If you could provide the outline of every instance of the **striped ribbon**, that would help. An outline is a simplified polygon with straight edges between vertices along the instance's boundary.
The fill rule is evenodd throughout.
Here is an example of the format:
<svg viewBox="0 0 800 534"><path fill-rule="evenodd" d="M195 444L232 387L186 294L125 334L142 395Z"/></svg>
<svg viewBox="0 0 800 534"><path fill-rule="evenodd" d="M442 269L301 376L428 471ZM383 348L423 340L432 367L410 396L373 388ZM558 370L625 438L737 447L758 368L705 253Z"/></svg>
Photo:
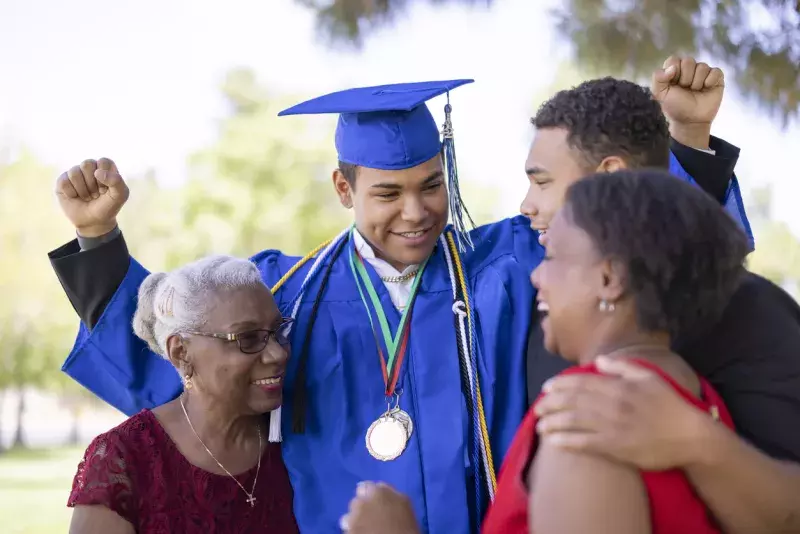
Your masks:
<svg viewBox="0 0 800 534"><path fill-rule="evenodd" d="M482 515L481 505L483 501L484 489L489 501L493 501L496 489L496 475L478 374L476 333L474 313L472 309L473 301L457 245L451 230L439 237L445 255L454 302L452 308L456 318L457 345L460 363L463 370L462 379L466 381L464 390L468 393L466 401L470 415L472 429L471 454L475 476L476 505L477 525ZM291 317L295 318L307 286L336 245L342 239L346 239L350 228L346 228L339 236L320 245L300 260L271 288L273 294L280 290L294 273L319 253L297 294L288 304L292 309ZM280 408L272 412L270 424L270 441L273 441L273 427L277 427L277 441L280 441Z"/></svg>

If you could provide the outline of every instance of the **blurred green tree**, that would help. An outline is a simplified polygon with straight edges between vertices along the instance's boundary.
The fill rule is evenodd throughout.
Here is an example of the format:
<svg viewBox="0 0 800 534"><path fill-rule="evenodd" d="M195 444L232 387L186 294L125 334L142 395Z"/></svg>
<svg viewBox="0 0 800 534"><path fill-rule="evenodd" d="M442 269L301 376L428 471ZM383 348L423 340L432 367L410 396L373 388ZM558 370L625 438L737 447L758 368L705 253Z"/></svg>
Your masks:
<svg viewBox="0 0 800 534"><path fill-rule="evenodd" d="M75 333L74 313L49 265L48 258L42 253L68 240L74 235L68 223L60 215L52 191L56 170L41 164L29 151L23 150L14 160L0 161L0 259L0 331L0 389L11 388L19 392L20 398L17 412L18 422L12 443L18 446L24 446L24 425L22 424L26 401L26 390L31 387L51 387L58 378L60 365Z"/></svg>
<svg viewBox="0 0 800 534"><path fill-rule="evenodd" d="M259 84L251 71L243 69L229 72L222 90L233 112L221 122L219 136L214 145L191 157L191 174L182 208L185 239L193 254L220 253L250 255L265 249L277 249L294 254L304 254L320 243L336 235L352 221L349 214L339 203L331 184L331 174L337 162L333 146L333 122L324 122L319 126L304 118L278 118L278 112L295 101L273 96Z"/></svg>
<svg viewBox="0 0 800 534"><path fill-rule="evenodd" d="M24 417L28 392L31 388L53 391L72 415L72 429L68 438L73 444L78 441L79 419L86 406L100 401L59 370L73 343L77 328L77 317L52 270L45 252L73 238L74 230L61 213L52 190L59 171L39 162L31 152L23 149L12 158L7 155L0 160L0 293L0 377L0 394L10 389L18 392L20 400L17 406L17 424L11 441L13 446L25 446ZM160 264L167 258L174 265L192 258L191 240L182 239L182 209L185 195L182 188L165 192L158 184L151 172L144 176L131 178L132 192L130 203L120 216L120 223L126 230L126 238L141 260Z"/></svg>
<svg viewBox="0 0 800 534"><path fill-rule="evenodd" d="M767 185L753 190L748 196L749 200L747 208L752 227L756 237L756 249L748 258L748 267L754 272L758 273L784 288L796 298L798 298L797 292L800 281L800 240L791 230L785 222L774 220L772 210L772 187Z"/></svg>
<svg viewBox="0 0 800 534"><path fill-rule="evenodd" d="M786 122L797 115L800 108L800 4L795 0L647 0L621 2L617 0L563 0L562 6L550 14L563 39L573 45L574 57L581 69L590 75L613 75L637 79L648 75L672 53L708 55L726 65L728 75L740 91ZM319 30L331 43L351 45L359 49L371 31L391 23L411 4L411 0L295 0L315 11ZM492 5L498 0L426 0L434 4Z"/></svg>

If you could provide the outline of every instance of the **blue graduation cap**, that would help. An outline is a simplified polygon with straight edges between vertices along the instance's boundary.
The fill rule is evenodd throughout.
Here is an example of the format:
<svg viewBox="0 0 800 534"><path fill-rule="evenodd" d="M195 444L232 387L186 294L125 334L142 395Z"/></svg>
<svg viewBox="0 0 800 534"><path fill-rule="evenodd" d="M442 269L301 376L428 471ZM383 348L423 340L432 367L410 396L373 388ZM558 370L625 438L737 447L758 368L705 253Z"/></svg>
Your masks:
<svg viewBox="0 0 800 534"><path fill-rule="evenodd" d="M350 89L332 93L303 102L280 112L278 116L318 114L339 114L335 137L335 142L339 160L345 163L381 170L403 170L419 165L441 153L443 154L450 195L451 214L459 246L463 251L465 243L473 246L463 221L462 213L474 224L462 201L458 185L449 94L451 90L473 82L472 78L456 80L394 84ZM445 123L440 132L425 102L443 94L449 95L445 109Z"/></svg>

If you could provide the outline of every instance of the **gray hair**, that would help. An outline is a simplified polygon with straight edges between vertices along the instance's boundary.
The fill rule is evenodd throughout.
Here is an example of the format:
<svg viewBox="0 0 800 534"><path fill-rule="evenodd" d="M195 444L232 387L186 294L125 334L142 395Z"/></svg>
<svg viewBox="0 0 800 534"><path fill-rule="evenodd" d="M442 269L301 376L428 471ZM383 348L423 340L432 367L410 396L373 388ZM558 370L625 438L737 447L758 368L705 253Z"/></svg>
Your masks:
<svg viewBox="0 0 800 534"><path fill-rule="evenodd" d="M214 255L195 261L168 273L153 273L146 277L139 288L137 308L133 318L133 329L136 335L148 344L149 349L167 359L166 343L169 337L180 332L202 329L206 321L208 295L217 291L264 286L261 275L257 267L249 260L222 255Z"/></svg>

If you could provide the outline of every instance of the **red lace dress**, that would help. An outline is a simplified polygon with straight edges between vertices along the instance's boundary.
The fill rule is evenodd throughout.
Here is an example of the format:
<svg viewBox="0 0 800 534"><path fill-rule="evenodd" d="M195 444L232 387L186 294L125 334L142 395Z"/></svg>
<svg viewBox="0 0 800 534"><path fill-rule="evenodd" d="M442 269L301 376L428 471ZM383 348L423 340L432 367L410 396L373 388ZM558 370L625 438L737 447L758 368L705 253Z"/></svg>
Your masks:
<svg viewBox="0 0 800 534"><path fill-rule="evenodd" d="M255 494L256 500L254 508L246 502L247 496L229 476L210 473L190 464L181 453L150 410L144 410L108 432L97 437L89 446L75 476L67 506L101 505L110 509L131 523L138 534L197 533L265 533L292 534L298 532L292 509L292 489L281 457L279 444L268 443L262 458L259 478ZM256 468L236 477L245 488L252 488Z"/></svg>
<svg viewBox="0 0 800 534"><path fill-rule="evenodd" d="M501 468L495 499L487 513L481 530L481 534L528 534L528 500L529 496L525 475L536 451L536 425L538 420L532 406L518 430ZM703 502L695 492L686 475L681 470L674 469L663 471L642 471L641 475L649 498L652 534L717 534L721 532ZM701 378L701 401L695 397L660 369L644 361L633 360L638 364L654 371L681 395L686 402L708 412L721 423L733 430L733 422L721 398L706 380ZM560 374L602 374L593 363L569 369Z"/></svg>

